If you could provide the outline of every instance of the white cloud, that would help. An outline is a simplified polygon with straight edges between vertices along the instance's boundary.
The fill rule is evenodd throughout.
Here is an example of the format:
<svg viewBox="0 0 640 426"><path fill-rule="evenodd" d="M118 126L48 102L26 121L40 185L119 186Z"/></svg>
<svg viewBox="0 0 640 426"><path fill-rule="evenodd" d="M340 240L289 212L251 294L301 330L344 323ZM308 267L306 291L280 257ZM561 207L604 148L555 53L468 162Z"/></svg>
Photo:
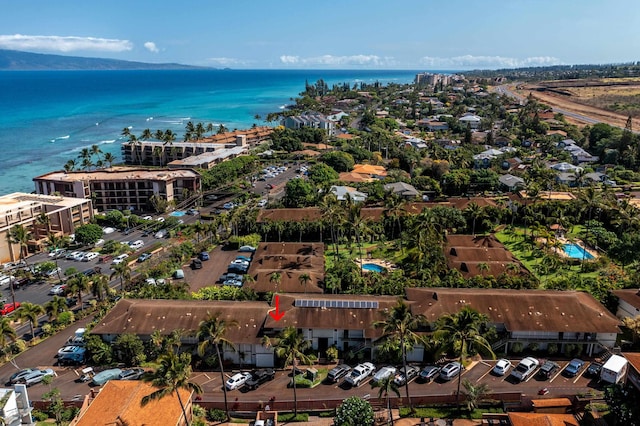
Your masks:
<svg viewBox="0 0 640 426"><path fill-rule="evenodd" d="M40 50L64 52L83 50L109 52L119 52L132 50L133 44L127 40L109 39L89 37L63 36L37 36L16 34L14 35L0 35L0 48L19 50Z"/></svg>
<svg viewBox="0 0 640 426"><path fill-rule="evenodd" d="M236 58L220 57L214 57L212 58L207 58L206 63L215 66L231 67L234 66L247 66L253 63L253 61L245 60Z"/></svg>
<svg viewBox="0 0 640 426"><path fill-rule="evenodd" d="M160 52L159 51L159 50L154 42L149 41L144 43L144 47L151 52L156 53Z"/></svg>
<svg viewBox="0 0 640 426"><path fill-rule="evenodd" d="M304 58L298 56L284 55L280 56L280 63L288 65L307 66L338 67L343 66L386 67L394 65L396 61L391 57L380 57L376 55L364 55L360 55L340 56L326 55Z"/></svg>
<svg viewBox="0 0 640 426"><path fill-rule="evenodd" d="M545 56L539 57L516 58L497 56L484 56L464 55L460 56L447 58L439 57L424 57L420 59L421 64L428 67L444 69L451 68L455 69L460 68L513 68L533 66L545 66L562 64L559 58Z"/></svg>

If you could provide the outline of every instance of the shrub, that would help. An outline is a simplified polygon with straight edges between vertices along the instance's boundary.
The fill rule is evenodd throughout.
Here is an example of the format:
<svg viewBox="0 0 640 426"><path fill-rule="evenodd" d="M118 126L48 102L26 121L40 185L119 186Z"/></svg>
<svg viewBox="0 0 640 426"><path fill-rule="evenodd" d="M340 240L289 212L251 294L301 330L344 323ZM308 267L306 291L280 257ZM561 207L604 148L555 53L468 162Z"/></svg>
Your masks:
<svg viewBox="0 0 640 426"><path fill-rule="evenodd" d="M549 343L547 346L547 351L549 355L554 355L558 353L558 345L555 343Z"/></svg>
<svg viewBox="0 0 640 426"><path fill-rule="evenodd" d="M33 418L37 421L44 421L48 419L49 418L48 414L39 410L35 409L31 412Z"/></svg>
<svg viewBox="0 0 640 426"><path fill-rule="evenodd" d="M207 411L206 416L207 420L212 421L225 421L227 418L225 413L224 410L214 408Z"/></svg>
<svg viewBox="0 0 640 426"><path fill-rule="evenodd" d="M65 311L65 312L61 312L58 316L56 320L56 324L60 326L65 327L71 324L75 321L75 317L72 311Z"/></svg>
<svg viewBox="0 0 640 426"><path fill-rule="evenodd" d="M523 352L524 347L523 343L519 342L516 342L511 345L511 352L515 354L519 354Z"/></svg>
<svg viewBox="0 0 640 426"><path fill-rule="evenodd" d="M328 361L331 362L335 361L338 357L338 351L337 347L333 346L330 346L326 351L326 356Z"/></svg>
<svg viewBox="0 0 640 426"><path fill-rule="evenodd" d="M564 350L563 352L565 356L570 357L573 355L576 349L576 345L572 344L567 344L564 346Z"/></svg>
<svg viewBox="0 0 640 426"><path fill-rule="evenodd" d="M308 422L308 413L300 413L296 416L292 413L285 413L283 414L279 414L277 420L280 422Z"/></svg>
<svg viewBox="0 0 640 426"><path fill-rule="evenodd" d="M369 402L356 396L345 399L341 405L337 408L334 423L337 426L366 426L373 425L374 416L372 407Z"/></svg>
<svg viewBox="0 0 640 426"><path fill-rule="evenodd" d="M531 342L527 347L528 351L532 353L534 353L538 351L539 349L539 344L535 342Z"/></svg>

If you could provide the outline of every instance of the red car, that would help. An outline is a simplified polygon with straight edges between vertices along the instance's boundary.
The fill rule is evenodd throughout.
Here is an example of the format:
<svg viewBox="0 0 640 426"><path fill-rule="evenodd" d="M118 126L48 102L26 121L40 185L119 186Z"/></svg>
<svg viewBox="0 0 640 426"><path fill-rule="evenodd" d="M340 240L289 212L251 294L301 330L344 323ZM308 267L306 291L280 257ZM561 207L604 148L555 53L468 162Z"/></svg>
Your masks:
<svg viewBox="0 0 640 426"><path fill-rule="evenodd" d="M272 189L275 187L271 184L268 184L264 186L268 189Z"/></svg>
<svg viewBox="0 0 640 426"><path fill-rule="evenodd" d="M20 307L20 303L16 302L15 304L13 303L4 304L3 308L1 309L0 310L0 315L6 315L14 311Z"/></svg>

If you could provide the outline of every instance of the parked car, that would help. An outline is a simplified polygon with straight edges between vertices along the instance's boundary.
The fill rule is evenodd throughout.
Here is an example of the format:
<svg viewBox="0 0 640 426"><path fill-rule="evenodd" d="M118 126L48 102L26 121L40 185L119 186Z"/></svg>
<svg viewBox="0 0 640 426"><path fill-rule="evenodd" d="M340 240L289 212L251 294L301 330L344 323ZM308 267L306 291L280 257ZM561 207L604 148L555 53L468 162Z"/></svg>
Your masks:
<svg viewBox="0 0 640 426"><path fill-rule="evenodd" d="M140 263L144 262L152 257L152 253L143 253L138 257L137 262Z"/></svg>
<svg viewBox="0 0 640 426"><path fill-rule="evenodd" d="M101 268L99 267L95 267L93 268L89 268L82 272L82 274L88 277L90 277L97 274L101 271Z"/></svg>
<svg viewBox="0 0 640 426"><path fill-rule="evenodd" d="M7 315L13 312L21 306L19 301L14 303L8 303L4 304L2 308L0 310L0 315Z"/></svg>
<svg viewBox="0 0 640 426"><path fill-rule="evenodd" d="M81 260L81 261L86 262L88 262L97 258L98 258L99 254L96 252L88 252L84 254Z"/></svg>
<svg viewBox="0 0 640 426"><path fill-rule="evenodd" d="M110 234L115 232L116 230L115 228L111 227L106 227L104 228L103 229L103 233L106 234Z"/></svg>
<svg viewBox="0 0 640 426"><path fill-rule="evenodd" d="M518 363L515 369L511 372L510 376L514 381L519 382L526 380L535 370L539 366L539 361L532 357L526 357Z"/></svg>
<svg viewBox="0 0 640 426"><path fill-rule="evenodd" d="M337 382L344 377L351 371L351 367L345 364L340 364L333 368L328 372L327 379L330 382L336 383Z"/></svg>
<svg viewBox="0 0 640 426"><path fill-rule="evenodd" d="M198 215L198 213L199 213L197 209L193 208L192 208L188 210L187 210L186 214L189 215Z"/></svg>
<svg viewBox="0 0 640 426"><path fill-rule="evenodd" d="M438 375L441 369L440 367L433 365L426 365L422 370L419 375L419 380L423 382L430 382L434 380Z"/></svg>
<svg viewBox="0 0 640 426"><path fill-rule="evenodd" d="M58 284L60 285L56 285L51 288L48 293L50 295L55 295L59 296L65 294L66 290L66 285L64 284Z"/></svg>
<svg viewBox="0 0 640 426"><path fill-rule="evenodd" d="M250 262L251 260L251 258L246 256L241 255L237 255L239 256L236 256L236 260L244 260L242 261Z"/></svg>
<svg viewBox="0 0 640 426"><path fill-rule="evenodd" d="M374 374L374 375L372 379L372 383L378 383L390 376L395 376L396 372L397 371L395 367L389 366L385 366L381 368Z"/></svg>
<svg viewBox="0 0 640 426"><path fill-rule="evenodd" d="M407 383L409 383L419 375L420 370L417 366L407 365L405 374L404 368L399 369L397 374L395 375L394 382L397 386L403 386Z"/></svg>
<svg viewBox="0 0 640 426"><path fill-rule="evenodd" d="M250 379L246 380L244 386L251 390L255 390L262 384L275 378L275 371L272 369L260 369L252 372Z"/></svg>
<svg viewBox="0 0 640 426"><path fill-rule="evenodd" d="M154 236L156 239L160 239L164 238L168 235L168 231L164 229L157 231L154 235Z"/></svg>
<svg viewBox="0 0 640 426"><path fill-rule="evenodd" d="M203 261L206 261L210 259L210 256L208 252L206 251L204 251L199 253L198 258Z"/></svg>
<svg viewBox="0 0 640 426"><path fill-rule="evenodd" d="M507 373L508 370L512 367L512 363L508 360L504 358L497 361L496 364L493 369L493 373L499 376L502 376Z"/></svg>
<svg viewBox="0 0 640 426"><path fill-rule="evenodd" d="M598 377L600 376L600 372L602 368L603 364L598 362L592 362L587 369L584 375L588 375L590 377Z"/></svg>
<svg viewBox="0 0 640 426"><path fill-rule="evenodd" d="M113 256L109 255L103 255L99 257L98 262L99 263L107 263L113 260Z"/></svg>
<svg viewBox="0 0 640 426"><path fill-rule="evenodd" d="M235 279L227 279L222 282L222 285L238 287L240 287L243 285L243 281Z"/></svg>
<svg viewBox="0 0 640 426"><path fill-rule="evenodd" d="M78 345L68 345L63 347L58 350L57 357L68 354L77 354L82 353L83 355L86 350L84 346Z"/></svg>
<svg viewBox="0 0 640 426"><path fill-rule="evenodd" d="M194 259L192 259L191 266L192 269L202 269L202 262L200 259L196 258Z"/></svg>
<svg viewBox="0 0 640 426"><path fill-rule="evenodd" d="M58 356L58 365L76 364L84 364L85 360L86 351L84 347L74 346L74 351L69 351Z"/></svg>
<svg viewBox="0 0 640 426"><path fill-rule="evenodd" d="M456 377L461 373L463 369L462 365L458 362L450 362L445 365L440 372L439 376L443 381L448 381Z"/></svg>
<svg viewBox="0 0 640 426"><path fill-rule="evenodd" d="M36 370L23 376L17 383L25 384L26 386L30 386L34 384L41 383L44 377L51 376L55 376L57 375L54 370L50 369L45 369L43 370Z"/></svg>
<svg viewBox="0 0 640 426"><path fill-rule="evenodd" d="M9 377L8 384L11 385L18 383L19 383L22 378L35 371L38 371L38 369L30 368L25 368L27 369L22 369L14 373Z"/></svg>
<svg viewBox="0 0 640 426"><path fill-rule="evenodd" d="M243 386L247 380L248 380L252 377L251 373L247 372L240 372L242 373L237 373L230 377L225 383L227 390L234 390L239 388Z"/></svg>
<svg viewBox="0 0 640 426"><path fill-rule="evenodd" d="M242 246L237 250L240 252L255 252L256 250L256 248L252 246L246 245Z"/></svg>
<svg viewBox="0 0 640 426"><path fill-rule="evenodd" d="M66 250L62 248L56 248L49 253L48 256L52 258L59 258L57 257L61 254L59 253L64 253Z"/></svg>
<svg viewBox="0 0 640 426"><path fill-rule="evenodd" d="M136 240L136 241L130 243L129 245L132 249L137 250L138 250L144 246L144 241L140 240Z"/></svg>
<svg viewBox="0 0 640 426"><path fill-rule="evenodd" d="M163 217L157 217L155 220L158 222L162 223L165 222L165 218Z"/></svg>
<svg viewBox="0 0 640 426"><path fill-rule="evenodd" d="M174 271L173 276L176 279L184 279L185 275L184 276L184 271L181 269L176 269L178 270Z"/></svg>
<svg viewBox="0 0 640 426"><path fill-rule="evenodd" d="M149 215L146 215L141 218L144 220L153 220L153 217Z"/></svg>
<svg viewBox="0 0 640 426"><path fill-rule="evenodd" d="M363 383L367 377L373 374L375 370L375 366L370 362L366 362L356 366L347 377L345 381L351 386L356 387Z"/></svg>
<svg viewBox="0 0 640 426"><path fill-rule="evenodd" d="M69 251L71 252L67 252L65 256L65 259L70 260L74 260L78 257L76 256L82 255L82 252L76 251Z"/></svg>
<svg viewBox="0 0 640 426"><path fill-rule="evenodd" d="M585 364L585 362L581 360L576 358L577 359L572 359L567 366L564 371L567 376L569 377L573 377L577 375Z"/></svg>
<svg viewBox="0 0 640 426"><path fill-rule="evenodd" d="M11 281L15 279L15 277L13 276L4 275L0 275L0 285L4 285L6 284L7 286L10 285Z"/></svg>
<svg viewBox="0 0 640 426"><path fill-rule="evenodd" d="M555 362L550 360L547 360L541 367L539 371L538 372L539 377L546 380L553 376L559 369L559 365Z"/></svg>
<svg viewBox="0 0 640 426"><path fill-rule="evenodd" d="M141 368L135 367L137 368L132 368L126 369L121 372L118 377L118 380L136 380L140 379L145 372L145 370Z"/></svg>
<svg viewBox="0 0 640 426"><path fill-rule="evenodd" d="M125 261L129 256L128 254L122 254L115 257L112 262L112 265L116 265L121 263Z"/></svg>
<svg viewBox="0 0 640 426"><path fill-rule="evenodd" d="M122 370L118 368L114 368L112 369L108 369L98 373L93 376L92 383L93 385L100 386L104 385L107 381L112 380L117 380L122 372Z"/></svg>

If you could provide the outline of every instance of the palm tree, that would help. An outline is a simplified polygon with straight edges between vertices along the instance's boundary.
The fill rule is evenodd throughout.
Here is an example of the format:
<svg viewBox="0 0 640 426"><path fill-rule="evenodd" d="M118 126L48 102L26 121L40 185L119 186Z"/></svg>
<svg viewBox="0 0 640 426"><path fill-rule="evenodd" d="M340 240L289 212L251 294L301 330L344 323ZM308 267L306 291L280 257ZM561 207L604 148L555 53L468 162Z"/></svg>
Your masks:
<svg viewBox="0 0 640 426"><path fill-rule="evenodd" d="M143 407L153 400L160 400L167 396L175 394L177 397L181 407L185 421L188 426L189 422L184 404L180 395L180 390L187 390L198 394L202 393L202 389L199 384L189 381L192 371L190 364L191 360L191 353L183 353L179 355L172 351L159 356L159 366L153 373L143 376L143 380L150 383L159 389L142 398L141 403Z"/></svg>
<svg viewBox="0 0 640 426"><path fill-rule="evenodd" d="M393 418L393 414L391 409L390 400L389 396L391 392L395 393L400 398L400 393L398 387L395 382L395 375L388 375L388 376L372 384L372 388L379 388L378 394L378 398L385 397L388 411L388 415L392 426L394 423Z"/></svg>
<svg viewBox="0 0 640 426"><path fill-rule="evenodd" d="M472 235L476 236L475 235L476 221L483 218L485 214L484 210L475 202L470 202L467 206L464 211L472 220Z"/></svg>
<svg viewBox="0 0 640 426"><path fill-rule="evenodd" d="M462 383L465 389L466 393L467 408L470 413L477 408L480 401L488 394L490 390L489 386L485 383L480 383L476 385L469 381L465 379Z"/></svg>
<svg viewBox="0 0 640 426"><path fill-rule="evenodd" d="M114 155L108 152L104 154L103 159L104 163L108 165L108 168L111 168L116 159Z"/></svg>
<svg viewBox="0 0 640 426"><path fill-rule="evenodd" d="M30 241L32 237L31 232L27 228L22 225L15 225L7 234L7 239L10 244L18 244L20 248L20 260L24 262L28 266L25 258L28 246L28 242Z"/></svg>
<svg viewBox="0 0 640 426"><path fill-rule="evenodd" d="M76 161L73 159L71 159L67 161L63 167L66 172L69 172L75 170L75 168L77 165Z"/></svg>
<svg viewBox="0 0 640 426"><path fill-rule="evenodd" d="M67 290L72 293L76 293L78 297L78 303L83 311L82 293L85 292L89 289L90 279L88 276L83 273L79 273L74 276L67 281Z"/></svg>
<svg viewBox="0 0 640 426"><path fill-rule="evenodd" d="M275 291L277 294L278 290L278 287L281 282L282 279L282 275L278 272L273 272L270 276L270 280L269 278L270 283L274 283L275 287Z"/></svg>
<svg viewBox="0 0 640 426"><path fill-rule="evenodd" d="M117 276L120 280L120 285L121 291L124 295L125 287L125 282L129 281L131 277L131 269L126 261L125 261L113 266L113 272L110 278Z"/></svg>
<svg viewBox="0 0 640 426"><path fill-rule="evenodd" d="M302 333L298 331L295 327L291 326L282 330L278 336L275 346L275 352L276 356L284 361L284 368L291 366L296 367L297 362L307 365L312 364L312 358L304 353L311 347L311 342L305 339ZM295 369L292 373L294 400L294 415L297 416L297 391Z"/></svg>
<svg viewBox="0 0 640 426"><path fill-rule="evenodd" d="M9 341L14 342L17 338L17 334L14 328L11 323L11 319L5 316L0 318L0 347L6 360L8 345Z"/></svg>
<svg viewBox="0 0 640 426"><path fill-rule="evenodd" d="M407 372L407 349L412 350L415 345L422 342L424 340L414 331L428 322L422 314L415 315L411 312L410 308L402 299L398 299L397 304L390 310L386 312L384 320L374 322L373 327L382 330L383 334L381 338L381 342L397 342L401 350L403 366L403 371ZM405 389L411 412L413 408L409 393L408 380L405 383Z"/></svg>
<svg viewBox="0 0 640 426"><path fill-rule="evenodd" d="M45 314L45 309L41 305L33 303L27 302L23 302L21 306L17 313L18 318L29 321L30 326L31 342L35 339L34 327L38 325L38 320L39 316Z"/></svg>
<svg viewBox="0 0 640 426"><path fill-rule="evenodd" d="M66 301L64 297L57 296L53 296L51 300L44 304L45 312L48 316L49 322L53 322L58 318L59 314L66 311L67 309Z"/></svg>
<svg viewBox="0 0 640 426"><path fill-rule="evenodd" d="M94 275L90 284L90 288L91 292L99 301L103 300L104 296L109 294L109 277L104 274L97 274L99 275Z"/></svg>
<svg viewBox="0 0 640 426"><path fill-rule="evenodd" d="M51 249L56 250L61 247L66 245L67 241L65 237L61 237L53 233L49 233L46 240L45 244ZM54 260L59 281L61 282L62 280L58 263L58 256L54 256Z"/></svg>
<svg viewBox="0 0 640 426"><path fill-rule="evenodd" d="M492 350L489 342L485 339L481 333L481 328L485 325L488 320L487 316L466 305L457 313L444 315L437 320L434 336L435 340L445 342L440 351L444 351L449 348L458 353L460 365L464 365L464 360L473 348L489 354L495 360L495 355ZM456 398L459 410L460 406L459 396L460 394L461 376L459 373Z"/></svg>
<svg viewBox="0 0 640 426"><path fill-rule="evenodd" d="M140 139L144 140L148 140L152 138L153 136L151 130L148 128L145 128L140 136Z"/></svg>
<svg viewBox="0 0 640 426"><path fill-rule="evenodd" d="M90 149L91 156L96 156L98 161L101 160L102 151L99 146L100 145L94 144L93 144Z"/></svg>
<svg viewBox="0 0 640 426"><path fill-rule="evenodd" d="M299 276L299 278L300 284L304 286L304 293L306 293L307 287L307 283L312 280L310 275L308 273L304 273Z"/></svg>
<svg viewBox="0 0 640 426"><path fill-rule="evenodd" d="M238 323L234 320L228 321L220 318L220 312L213 315L209 314L208 318L202 321L199 325L197 336L199 342L198 347L198 354L202 357L206 353L207 349L213 347L215 350L218 361L223 390L226 416L229 420L229 413L226 387L222 358L220 351L220 347L226 347L236 351L235 347L232 342L225 338L226 331L230 327L238 327Z"/></svg>

